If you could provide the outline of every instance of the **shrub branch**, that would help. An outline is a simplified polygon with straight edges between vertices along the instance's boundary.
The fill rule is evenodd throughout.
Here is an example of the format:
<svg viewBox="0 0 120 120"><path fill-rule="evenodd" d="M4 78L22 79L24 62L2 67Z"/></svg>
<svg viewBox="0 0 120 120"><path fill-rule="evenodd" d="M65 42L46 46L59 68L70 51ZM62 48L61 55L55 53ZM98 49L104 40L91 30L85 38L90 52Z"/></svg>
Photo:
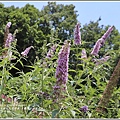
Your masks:
<svg viewBox="0 0 120 120"><path fill-rule="evenodd" d="M103 95L98 104L98 107L96 109L97 112L104 113L106 109L105 109L107 106L111 96L112 96L113 91L114 89L117 85L119 79L120 73L120 59L116 66L111 77L110 78L110 79L107 85L105 91L104 89Z"/></svg>

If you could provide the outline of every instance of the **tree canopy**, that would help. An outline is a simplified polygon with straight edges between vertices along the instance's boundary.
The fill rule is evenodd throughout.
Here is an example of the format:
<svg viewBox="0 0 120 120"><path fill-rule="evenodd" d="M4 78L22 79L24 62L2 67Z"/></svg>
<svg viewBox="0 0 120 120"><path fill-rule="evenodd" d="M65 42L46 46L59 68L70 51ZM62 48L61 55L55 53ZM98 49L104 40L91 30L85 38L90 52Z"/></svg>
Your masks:
<svg viewBox="0 0 120 120"><path fill-rule="evenodd" d="M1 7L1 15L2 15L0 19L1 22L0 27L1 29L0 34L1 44L2 46L3 31L4 33L3 29L8 21L12 21L11 32L14 32L16 28L17 30L18 28L18 34L17 32L16 38L18 39L17 46L18 51L23 51L26 47L31 45L35 46L35 48L36 54L40 56L41 52L41 47L43 44L43 43L45 39L48 43L50 41L51 29L53 29L58 32L58 39L62 40L63 41L66 39L73 37L73 29L75 25L77 22L77 11L73 10L75 9L75 6L71 4L71 5L56 4L56 2L48 2L48 5L44 7L41 11L34 7L33 5L27 4L24 7L20 8L15 8L14 6L8 7L4 7L4 5L0 3Z"/></svg>

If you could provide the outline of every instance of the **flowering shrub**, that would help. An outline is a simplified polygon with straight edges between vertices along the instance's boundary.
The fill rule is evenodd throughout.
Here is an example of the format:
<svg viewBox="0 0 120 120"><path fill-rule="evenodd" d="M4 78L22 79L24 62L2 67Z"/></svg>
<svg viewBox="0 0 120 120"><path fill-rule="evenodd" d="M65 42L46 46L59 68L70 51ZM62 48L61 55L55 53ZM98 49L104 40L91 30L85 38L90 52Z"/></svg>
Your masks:
<svg viewBox="0 0 120 120"><path fill-rule="evenodd" d="M15 34L9 33L9 29L11 25L11 21L7 23L5 30L4 38L6 50L2 54L6 57L1 57L0 66L1 67L0 76L1 85L0 88L0 97L1 95L0 103L1 107L0 112L0 117L3 118L64 118L97 118L101 117L108 118L115 118L120 117L120 114L118 102L120 102L118 98L119 96L119 90L116 89L110 93L110 97L107 100L109 104L104 106L103 102L101 97L107 84L106 92L108 89L111 84L108 84L108 75L110 77L109 70L113 69L111 65L114 62L115 56L109 52L109 56L105 54L102 58L98 58L99 53L100 49L105 43L105 41L113 31L113 27L110 27L104 35L96 42L90 55L86 55L88 54L85 48L82 47L80 28L79 30L80 24L75 25L74 40L65 40L62 45L56 44L52 46L48 51L46 45L46 41L41 49L43 49L43 56L42 60L36 57L36 59L32 66L27 66L33 69L26 73L14 66L19 62L23 67L24 65L20 59L25 58L27 63L27 57L30 51L30 49L36 47L31 46L25 49L21 54L17 51L15 47L16 47ZM13 77L10 71L13 68L19 71L19 75L17 77ZM113 82L114 88L110 87L112 89L116 88L116 83L118 80L119 72L118 73L116 78ZM100 107L104 108L109 114L105 114L100 112L101 111ZM71 54L73 50L76 57L75 59L70 59L73 57ZM15 57L16 63L13 63L11 57ZM105 92L102 98L105 98L109 93ZM98 104L103 106L99 106L99 112L97 108ZM119 71L118 66L118 68L114 69ZM111 97L111 94L113 94L113 97ZM6 56L6 52L8 53ZM110 79L112 81L113 78Z"/></svg>

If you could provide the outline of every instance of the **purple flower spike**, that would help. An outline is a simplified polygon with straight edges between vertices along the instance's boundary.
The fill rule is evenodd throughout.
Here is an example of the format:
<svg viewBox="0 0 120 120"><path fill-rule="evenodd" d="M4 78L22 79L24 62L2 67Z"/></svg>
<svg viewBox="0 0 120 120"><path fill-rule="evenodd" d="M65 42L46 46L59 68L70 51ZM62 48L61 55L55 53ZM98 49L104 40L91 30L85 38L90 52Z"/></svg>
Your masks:
<svg viewBox="0 0 120 120"><path fill-rule="evenodd" d="M64 45L60 51L59 53L58 64L56 71L56 75L57 81L60 81L61 83L66 84L68 77L68 63L69 59L70 47L70 43L66 41L65 41Z"/></svg>
<svg viewBox="0 0 120 120"><path fill-rule="evenodd" d="M11 24L11 22L8 22L6 26L8 28L10 28Z"/></svg>
<svg viewBox="0 0 120 120"><path fill-rule="evenodd" d="M91 54L97 56L100 49L102 45L102 43L101 45L102 41L103 40L99 39L94 46L93 50L92 50Z"/></svg>
<svg viewBox="0 0 120 120"><path fill-rule="evenodd" d="M57 46L55 45L54 44L48 52L46 58L51 58L53 55L54 51L55 51Z"/></svg>
<svg viewBox="0 0 120 120"><path fill-rule="evenodd" d="M110 27L109 28L103 36L99 39L98 40L94 46L93 51L92 50L91 54L97 56L99 51L102 45L103 47L104 44L106 39L108 38L112 31L114 26Z"/></svg>
<svg viewBox="0 0 120 120"><path fill-rule="evenodd" d="M13 37L11 33L9 33L7 39L5 43L5 47L10 47L12 40L13 42Z"/></svg>
<svg viewBox="0 0 120 120"><path fill-rule="evenodd" d="M68 78L68 65L69 59L70 47L70 43L69 41L65 41L64 44L61 49L59 53L58 61L58 65L56 70L56 74L55 75L57 79L56 84L53 88L54 90L55 99L54 101L58 102L56 101L65 97L63 96L65 95L63 95L66 89L66 85Z"/></svg>
<svg viewBox="0 0 120 120"><path fill-rule="evenodd" d="M27 56L31 48L35 48L33 46L29 46L31 47L26 48L24 52L20 53L24 56Z"/></svg>
<svg viewBox="0 0 120 120"><path fill-rule="evenodd" d="M105 34L101 37L103 45L105 42L105 41L109 36L113 30L114 26L110 27L109 27Z"/></svg>
<svg viewBox="0 0 120 120"><path fill-rule="evenodd" d="M89 111L88 110L88 106L84 106L80 108L80 111L85 112Z"/></svg>
<svg viewBox="0 0 120 120"><path fill-rule="evenodd" d="M86 50L84 49L82 49L81 58L87 58Z"/></svg>
<svg viewBox="0 0 120 120"><path fill-rule="evenodd" d="M75 25L74 38L74 44L77 45L81 44L81 37L80 28L80 24L78 22L76 26Z"/></svg>
<svg viewBox="0 0 120 120"><path fill-rule="evenodd" d="M9 34L7 33L9 33L9 29L11 25L11 22L8 22L5 27L5 33Z"/></svg>

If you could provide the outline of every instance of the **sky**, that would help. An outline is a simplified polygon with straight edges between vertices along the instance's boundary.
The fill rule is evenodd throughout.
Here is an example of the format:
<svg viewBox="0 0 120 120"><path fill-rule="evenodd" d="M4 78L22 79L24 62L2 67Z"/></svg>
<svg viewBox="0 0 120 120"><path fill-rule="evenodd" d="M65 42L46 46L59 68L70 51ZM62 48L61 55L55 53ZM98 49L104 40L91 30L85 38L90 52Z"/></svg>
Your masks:
<svg viewBox="0 0 120 120"><path fill-rule="evenodd" d="M55 3L60 4L62 4L66 5L73 4L75 6L75 10L79 11L76 13L79 14L78 18L77 18L78 20L81 24L81 26L85 25L87 23L88 25L90 21L97 21L100 16L101 18L100 25L106 25L104 26L110 25L110 26L114 25L119 31L120 33L120 2L116 1L118 2L112 1L105 1L107 2L101 1L89 1L91 2L85 1L87 2L79 1L80 2L76 1L72 2L73 1L65 1L67 2L61 1L61 2L59 1ZM44 7L42 6L46 6L48 1L33 1L35 2L29 1L18 1L20 2L16 1L17 2L13 1L4 2L6 1L0 1L0 2L4 4L6 8L7 7L13 5L16 7L20 7L20 8L25 6L28 3L32 5L33 5L40 10Z"/></svg>

